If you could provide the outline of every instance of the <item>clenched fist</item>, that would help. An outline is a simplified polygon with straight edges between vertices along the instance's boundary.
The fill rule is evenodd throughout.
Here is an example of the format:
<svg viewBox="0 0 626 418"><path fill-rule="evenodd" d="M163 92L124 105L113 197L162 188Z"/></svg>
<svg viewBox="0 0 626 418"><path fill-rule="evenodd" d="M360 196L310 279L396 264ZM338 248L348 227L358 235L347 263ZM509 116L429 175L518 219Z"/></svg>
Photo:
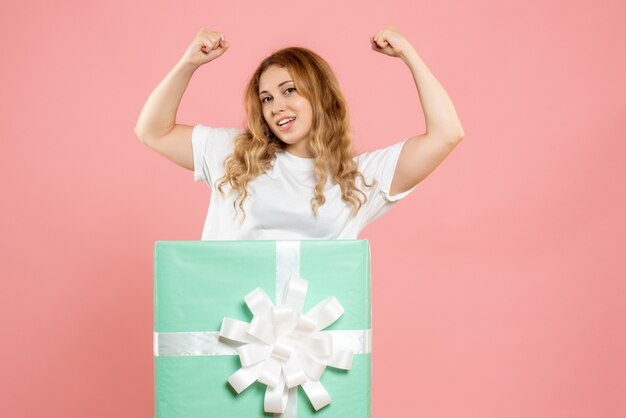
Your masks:
<svg viewBox="0 0 626 418"><path fill-rule="evenodd" d="M205 28L200 29L195 38L185 52L181 60L199 67L219 57L228 49L229 45L228 41L225 40L224 34L220 32L210 31Z"/></svg>
<svg viewBox="0 0 626 418"><path fill-rule="evenodd" d="M408 54L414 50L413 46L410 43L399 31L395 26L388 25L380 29L375 35L370 36L371 48L375 51L389 56L405 58Z"/></svg>

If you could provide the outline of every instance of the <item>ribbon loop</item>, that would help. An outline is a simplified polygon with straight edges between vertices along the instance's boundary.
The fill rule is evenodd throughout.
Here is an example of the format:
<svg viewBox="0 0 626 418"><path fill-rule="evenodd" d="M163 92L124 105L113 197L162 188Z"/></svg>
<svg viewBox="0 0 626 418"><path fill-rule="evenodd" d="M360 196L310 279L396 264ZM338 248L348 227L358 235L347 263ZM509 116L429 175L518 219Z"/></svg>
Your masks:
<svg viewBox="0 0 626 418"><path fill-rule="evenodd" d="M261 362L265 361L272 349L272 347L270 346L258 343L251 343L237 348L241 363L243 367L245 367Z"/></svg>
<svg viewBox="0 0 626 418"><path fill-rule="evenodd" d="M265 320L264 318L255 316L250 323L247 331L249 335L255 337L263 342L267 344L273 344L276 338L274 325L269 321Z"/></svg>
<svg viewBox="0 0 626 418"><path fill-rule="evenodd" d="M296 326L295 331L302 333L309 333L314 331L317 325L315 321L305 315L300 315Z"/></svg>
<svg viewBox="0 0 626 418"><path fill-rule="evenodd" d="M341 347L337 347L333 352L326 361L326 365L336 368L347 370L352 369L352 362L354 354L352 350Z"/></svg>
<svg viewBox="0 0 626 418"><path fill-rule="evenodd" d="M294 320L294 310L288 307L279 306L273 308L273 321L277 336L286 335L293 329L295 321Z"/></svg>
<svg viewBox="0 0 626 418"><path fill-rule="evenodd" d="M286 298L285 305L291 307L297 312L301 312L303 308L308 288L308 281L298 277L292 275L291 279L290 279Z"/></svg>
<svg viewBox="0 0 626 418"><path fill-rule="evenodd" d="M330 396L321 382L317 381L308 381L302 385L302 387L310 401L312 405L316 411L322 408L327 405L331 402Z"/></svg>
<svg viewBox="0 0 626 418"><path fill-rule="evenodd" d="M301 363L296 356L292 356L288 361L282 364L283 375L285 376L285 383L288 388L292 388L302 384L307 381L307 377L305 373Z"/></svg>
<svg viewBox="0 0 626 418"><path fill-rule="evenodd" d="M302 364L306 374L311 380L315 381L319 380L325 369L326 365L319 361L308 355L304 358L301 358Z"/></svg>
<svg viewBox="0 0 626 418"><path fill-rule="evenodd" d="M271 309L273 304L267 295L261 288L257 288L245 296L244 299L251 312L256 316L264 318L268 318L271 314Z"/></svg>
<svg viewBox="0 0 626 418"><path fill-rule="evenodd" d="M263 366L262 362L250 367L242 367L227 379L229 383L237 393L240 393L256 381Z"/></svg>
<svg viewBox="0 0 626 418"><path fill-rule="evenodd" d="M325 299L313 307L307 314L307 316L317 323L316 329L321 330L327 327L336 321L344 313L344 309L337 299L333 297L330 297Z"/></svg>
<svg viewBox="0 0 626 418"><path fill-rule="evenodd" d="M311 338L309 348L309 353L318 356L322 356L324 357L332 355L333 349L332 338L326 333L319 333L319 334Z"/></svg>
<svg viewBox="0 0 626 418"><path fill-rule="evenodd" d="M274 387L278 384L281 379L281 371L282 371L280 363L275 359L269 358L264 362L264 367L259 376L258 381L270 387Z"/></svg>
<svg viewBox="0 0 626 418"><path fill-rule="evenodd" d="M272 413L283 413L285 410L287 404L288 396L287 390L281 378L279 383L272 388L270 387L266 390L264 402L264 411Z"/></svg>
<svg viewBox="0 0 626 418"><path fill-rule="evenodd" d="M230 340L240 342L245 342L247 343L256 341L256 339L249 336L248 332L250 324L246 323L246 322L231 318L224 318L220 330L219 335Z"/></svg>

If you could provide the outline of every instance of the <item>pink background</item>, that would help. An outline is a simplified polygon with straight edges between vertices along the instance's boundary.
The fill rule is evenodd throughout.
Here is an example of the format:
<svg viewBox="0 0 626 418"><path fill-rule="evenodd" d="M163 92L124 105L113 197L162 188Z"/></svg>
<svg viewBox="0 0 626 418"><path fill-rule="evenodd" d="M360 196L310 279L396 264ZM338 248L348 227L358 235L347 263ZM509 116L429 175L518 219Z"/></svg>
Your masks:
<svg viewBox="0 0 626 418"><path fill-rule="evenodd" d="M387 23L395 24L412 43L453 100L467 135L450 156L405 200L361 234L373 245L374 360L373 409L374 417L626 417L625 199L626 63L625 3L620 1L430 2L261 2L88 2L74 1L5 3L0 11L2 172L0 333L0 417L145 417L153 415L152 298L152 254L155 240L199 239L209 200L209 190L186 171L141 144L132 131L148 94L174 65L202 26L225 33L232 46L224 56L197 71L177 113L180 123L235 127L243 120L242 96L244 84L259 61L274 49L299 44L321 53L336 71L350 107L357 150L374 150L424 131L424 120L411 74L402 61L371 51L368 37Z"/></svg>

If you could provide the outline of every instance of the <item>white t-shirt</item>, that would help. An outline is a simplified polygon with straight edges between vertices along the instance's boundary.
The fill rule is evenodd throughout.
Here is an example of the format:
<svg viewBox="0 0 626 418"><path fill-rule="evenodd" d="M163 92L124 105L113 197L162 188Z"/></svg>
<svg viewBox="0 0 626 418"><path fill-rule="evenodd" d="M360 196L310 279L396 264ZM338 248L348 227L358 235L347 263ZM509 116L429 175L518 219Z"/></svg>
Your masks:
<svg viewBox="0 0 626 418"><path fill-rule="evenodd" d="M246 215L245 221L240 224L242 214L239 209L236 215L233 204L238 192L228 194L231 186L224 184L224 199L215 186L224 174L224 161L234 150L234 137L243 131L235 128L215 128L199 124L194 126L192 137L194 168L194 181L203 181L212 189L209 207L202 234L201 240L317 240L356 239L362 229L388 211L392 206L411 192L414 188L393 196L388 195L399 155L405 140L383 149L363 153L354 157L360 171L370 185L374 178L379 182L374 188L364 187L357 177L356 185L369 197L356 216L351 213L352 207L341 200L341 188L329 179L324 190L326 202L318 208L318 215L316 219L311 206L311 200L316 182L314 172L314 159L299 157L287 152L278 152L271 168L248 183L247 188L249 194L244 204Z"/></svg>

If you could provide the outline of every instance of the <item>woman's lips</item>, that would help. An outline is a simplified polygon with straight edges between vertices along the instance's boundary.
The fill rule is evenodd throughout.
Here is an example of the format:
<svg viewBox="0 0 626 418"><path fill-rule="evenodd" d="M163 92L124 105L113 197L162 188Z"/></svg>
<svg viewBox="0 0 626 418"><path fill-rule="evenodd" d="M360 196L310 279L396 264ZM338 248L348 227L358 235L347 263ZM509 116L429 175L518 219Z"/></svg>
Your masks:
<svg viewBox="0 0 626 418"><path fill-rule="evenodd" d="M293 120L289 122L284 125L277 125L279 130L282 132L289 130L291 128L295 121L295 117Z"/></svg>

